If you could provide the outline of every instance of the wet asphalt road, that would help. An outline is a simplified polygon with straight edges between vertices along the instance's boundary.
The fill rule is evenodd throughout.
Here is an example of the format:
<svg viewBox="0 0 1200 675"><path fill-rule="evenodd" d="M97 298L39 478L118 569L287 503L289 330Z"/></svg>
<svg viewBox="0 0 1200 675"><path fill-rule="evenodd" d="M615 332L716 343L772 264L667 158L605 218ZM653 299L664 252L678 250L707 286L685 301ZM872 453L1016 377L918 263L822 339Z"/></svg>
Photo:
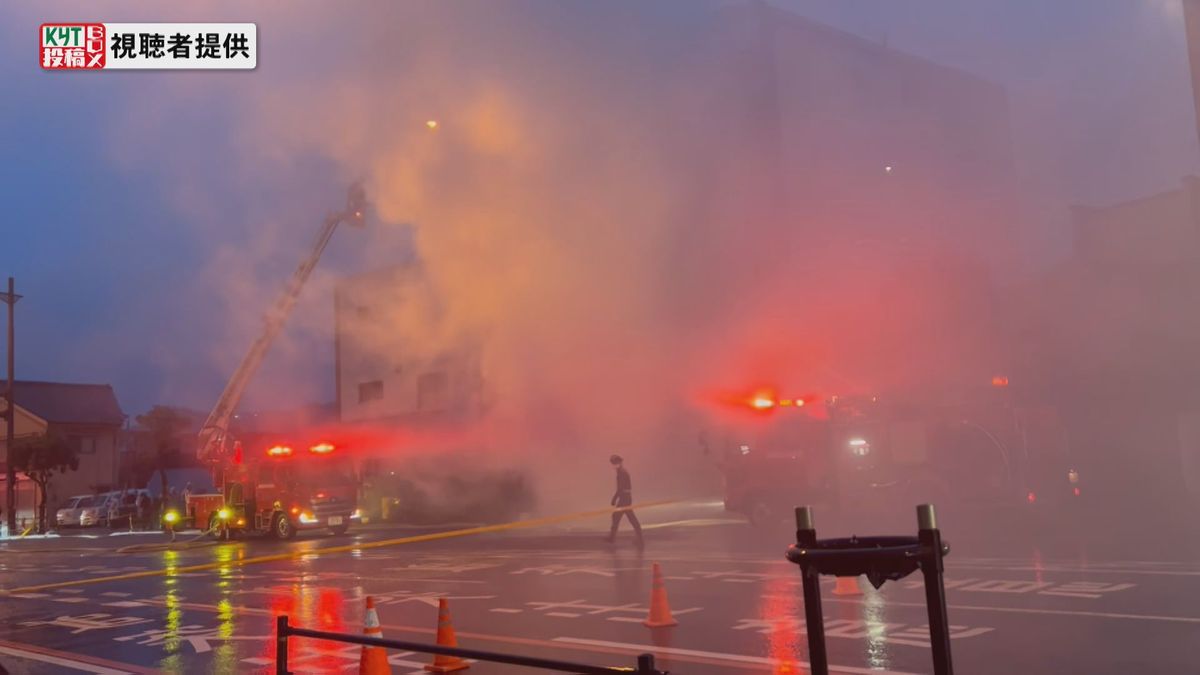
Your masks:
<svg viewBox="0 0 1200 675"><path fill-rule="evenodd" d="M490 534L239 566L238 559L412 535L415 531L371 526L342 537L319 535L290 542L250 541L182 551L118 553L118 547L157 540L159 534L10 543L0 551L0 587L9 590L45 583L217 562L216 570L89 584L0 597L0 664L13 673L267 672L273 668L273 616L287 613L294 624L332 631L361 632L365 595L376 597L386 638L432 641L437 619L437 597L448 597L461 646L528 654L603 665L633 665L636 653L655 651L661 666L678 673L802 672L806 650L797 570L782 559L788 534L768 537L730 519L711 503L642 512L649 544L639 552L628 538L613 547L601 542L602 521ZM955 545L946 572L956 668L959 673L1200 673L1195 651L1200 629L1200 562L1177 548L1157 555L1058 535L1049 538ZM923 594L919 574L862 595L832 595L832 579L825 587L826 635L833 673L931 673ZM357 668L358 648L293 638L290 656L294 672L340 672ZM660 561L677 628L653 629L642 626L651 592L651 563ZM400 653L390 656L394 673L418 673L429 657ZM475 663L471 672L516 672L516 668Z"/></svg>

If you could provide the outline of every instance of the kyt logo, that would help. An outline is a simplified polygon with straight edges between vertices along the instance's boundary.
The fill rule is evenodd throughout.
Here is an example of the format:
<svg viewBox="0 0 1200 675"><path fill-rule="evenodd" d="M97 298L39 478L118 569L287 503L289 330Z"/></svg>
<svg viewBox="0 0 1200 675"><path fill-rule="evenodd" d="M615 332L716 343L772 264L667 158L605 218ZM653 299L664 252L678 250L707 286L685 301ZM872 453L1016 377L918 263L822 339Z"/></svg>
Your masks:
<svg viewBox="0 0 1200 675"><path fill-rule="evenodd" d="M40 42L41 64L44 69L101 69L105 67L106 30L104 25L99 23L74 23L72 24L41 24L40 29Z"/></svg>

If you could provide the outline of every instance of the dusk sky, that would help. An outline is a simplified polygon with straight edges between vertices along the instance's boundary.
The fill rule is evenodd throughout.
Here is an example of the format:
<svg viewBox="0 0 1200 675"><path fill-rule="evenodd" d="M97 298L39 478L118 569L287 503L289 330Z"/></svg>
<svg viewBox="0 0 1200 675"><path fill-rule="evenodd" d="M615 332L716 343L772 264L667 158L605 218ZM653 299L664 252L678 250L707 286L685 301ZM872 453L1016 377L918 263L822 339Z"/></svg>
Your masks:
<svg viewBox="0 0 1200 675"><path fill-rule="evenodd" d="M305 83L347 77L347 87L362 86L361 75L384 68L365 59L353 37L382 21L370 3L338 4L307 2L158 4L39 2L0 7L0 146L6 159L1 169L0 277L14 276L23 299L17 306L18 378L114 384L124 412L134 416L157 402L207 408L251 337L257 320L301 256L324 213L340 205L347 182L359 177L325 141L295 142L309 132L278 113L281 97L299 117L318 107ZM1177 0L977 0L960 4L933 0L779 0L775 4L892 47L993 80L1009 91L1022 214L1044 233L1043 246L1029 252L1029 274L1068 253L1067 209L1071 203L1106 203L1173 187L1183 175L1197 171L1197 148L1182 24ZM49 21L257 21L261 43L258 70L238 73L54 73L37 67L37 25ZM407 230L392 222L386 234L339 233L260 379L288 386L257 385L248 404L268 409L332 400L332 284L339 275L370 268L405 249ZM509 27L537 14L539 3L520 2ZM694 13L693 6L667 2L655 14ZM273 153L277 131L302 150ZM403 125L442 115L434 102ZM330 116L320 122L333 136L348 120ZM407 82L401 74L385 81L401 91ZM334 99L345 92L329 87L323 95Z"/></svg>

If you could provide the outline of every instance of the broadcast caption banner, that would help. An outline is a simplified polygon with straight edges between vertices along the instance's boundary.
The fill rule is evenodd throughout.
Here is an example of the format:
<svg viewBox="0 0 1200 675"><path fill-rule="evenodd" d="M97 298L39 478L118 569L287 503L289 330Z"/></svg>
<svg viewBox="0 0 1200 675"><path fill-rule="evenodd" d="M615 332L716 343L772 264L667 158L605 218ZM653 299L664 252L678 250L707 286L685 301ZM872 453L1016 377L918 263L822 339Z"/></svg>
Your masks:
<svg viewBox="0 0 1200 675"><path fill-rule="evenodd" d="M44 70L136 70L189 69L252 70L257 66L257 28L255 23L47 23L40 26L40 63Z"/></svg>

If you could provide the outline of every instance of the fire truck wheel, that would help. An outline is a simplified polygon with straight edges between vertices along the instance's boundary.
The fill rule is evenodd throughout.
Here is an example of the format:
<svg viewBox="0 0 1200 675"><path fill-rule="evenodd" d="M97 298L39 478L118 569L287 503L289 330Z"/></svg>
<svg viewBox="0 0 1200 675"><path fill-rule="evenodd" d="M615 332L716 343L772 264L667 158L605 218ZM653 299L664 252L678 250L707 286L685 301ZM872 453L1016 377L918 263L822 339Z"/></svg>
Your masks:
<svg viewBox="0 0 1200 675"><path fill-rule="evenodd" d="M336 526L330 527L330 531L335 535L343 535L347 533L349 528L349 524L344 524Z"/></svg>
<svg viewBox="0 0 1200 675"><path fill-rule="evenodd" d="M276 515L272 523L272 533L276 539L283 540L288 540L294 538L296 534L296 530L294 526L285 514L280 513Z"/></svg>

